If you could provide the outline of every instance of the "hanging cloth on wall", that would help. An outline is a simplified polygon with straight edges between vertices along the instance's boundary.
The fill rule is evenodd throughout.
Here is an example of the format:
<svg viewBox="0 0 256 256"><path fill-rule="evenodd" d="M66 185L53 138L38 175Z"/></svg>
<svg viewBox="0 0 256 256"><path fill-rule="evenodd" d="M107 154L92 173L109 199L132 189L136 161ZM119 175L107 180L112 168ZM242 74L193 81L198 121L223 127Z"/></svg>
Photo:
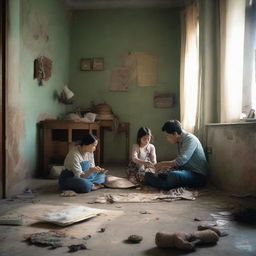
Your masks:
<svg viewBox="0 0 256 256"><path fill-rule="evenodd" d="M52 67L52 62L49 58L42 56L41 56L36 59L35 58L34 65L34 79L37 79L39 84L39 85L43 85L42 80L46 81L51 77Z"/></svg>

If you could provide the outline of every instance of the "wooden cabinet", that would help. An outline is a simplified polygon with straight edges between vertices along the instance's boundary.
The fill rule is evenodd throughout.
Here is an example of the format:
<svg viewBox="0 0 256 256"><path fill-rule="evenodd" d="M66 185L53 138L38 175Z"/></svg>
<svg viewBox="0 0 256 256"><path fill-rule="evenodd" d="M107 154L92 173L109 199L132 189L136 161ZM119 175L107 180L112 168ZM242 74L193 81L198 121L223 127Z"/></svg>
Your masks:
<svg viewBox="0 0 256 256"><path fill-rule="evenodd" d="M100 126L96 123L92 123L78 122L66 120L48 120L42 121L39 124L41 139L40 137L41 145L41 161L43 176L47 176L51 165L63 165L65 157L69 151L72 147L80 142L84 134L91 132L95 135L100 138ZM101 147L99 143L95 152L95 163L98 165L101 157L101 153L100 151Z"/></svg>
<svg viewBox="0 0 256 256"><path fill-rule="evenodd" d="M99 165L104 163L104 132L106 129L120 133L125 133L125 156L127 163L129 159L129 123L125 122L118 123L116 126L112 120L105 120L94 123L77 122L70 120L46 120L39 123L40 135L40 152L40 164L41 176L48 176L49 171L52 165L63 165L65 157L69 151L72 147L80 142L84 134L91 132L99 138L99 143L95 152L95 163Z"/></svg>

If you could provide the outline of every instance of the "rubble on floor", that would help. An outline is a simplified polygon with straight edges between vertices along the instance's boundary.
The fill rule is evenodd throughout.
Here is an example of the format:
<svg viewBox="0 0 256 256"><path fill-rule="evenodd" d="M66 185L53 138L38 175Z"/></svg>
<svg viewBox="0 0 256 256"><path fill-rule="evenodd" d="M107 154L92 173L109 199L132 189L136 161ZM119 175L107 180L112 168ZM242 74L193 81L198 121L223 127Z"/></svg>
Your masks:
<svg viewBox="0 0 256 256"><path fill-rule="evenodd" d="M83 239L79 239L75 237L71 236L68 235L63 232L57 231L50 231L48 232L42 232L36 233L29 235L25 235L25 240L32 244L45 247L49 247L51 249L55 249L59 247L67 247L69 248L69 252L72 252L83 249L87 249L86 246L86 241Z"/></svg>

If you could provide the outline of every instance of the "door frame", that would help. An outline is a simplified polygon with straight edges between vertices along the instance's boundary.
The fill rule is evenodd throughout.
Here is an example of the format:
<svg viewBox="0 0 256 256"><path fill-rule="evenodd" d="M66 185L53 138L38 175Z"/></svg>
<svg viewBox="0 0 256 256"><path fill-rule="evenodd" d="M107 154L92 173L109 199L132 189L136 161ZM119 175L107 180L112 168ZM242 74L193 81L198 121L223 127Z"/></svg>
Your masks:
<svg viewBox="0 0 256 256"><path fill-rule="evenodd" d="M0 99L1 103L0 106L0 145L1 149L0 160L0 175L1 179L0 184L1 184L0 189L1 189L0 193L0 197L6 198L6 179L7 175L6 166L6 102L7 96L6 98L7 78L7 12L8 0L0 0L0 9L1 13L0 18L0 59L1 57L0 64L0 82L1 80L0 88L1 92Z"/></svg>

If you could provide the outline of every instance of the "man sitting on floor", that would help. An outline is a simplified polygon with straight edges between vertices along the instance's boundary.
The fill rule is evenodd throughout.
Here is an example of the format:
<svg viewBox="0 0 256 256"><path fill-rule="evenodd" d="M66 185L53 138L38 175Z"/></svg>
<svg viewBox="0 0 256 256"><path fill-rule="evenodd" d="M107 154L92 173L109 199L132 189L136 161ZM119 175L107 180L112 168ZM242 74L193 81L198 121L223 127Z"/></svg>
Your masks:
<svg viewBox="0 0 256 256"><path fill-rule="evenodd" d="M178 152L178 156L174 160L170 161L163 161L155 164L156 169L161 168L169 168L165 173L153 174L155 173L145 173L145 181L150 185L157 188L165 190L169 190L178 187L199 187L205 185L206 181L207 169L207 163L203 148L200 142L196 136L183 130L179 121L175 120L169 120L163 125L162 130L165 134L167 139L170 143L177 144Z"/></svg>

